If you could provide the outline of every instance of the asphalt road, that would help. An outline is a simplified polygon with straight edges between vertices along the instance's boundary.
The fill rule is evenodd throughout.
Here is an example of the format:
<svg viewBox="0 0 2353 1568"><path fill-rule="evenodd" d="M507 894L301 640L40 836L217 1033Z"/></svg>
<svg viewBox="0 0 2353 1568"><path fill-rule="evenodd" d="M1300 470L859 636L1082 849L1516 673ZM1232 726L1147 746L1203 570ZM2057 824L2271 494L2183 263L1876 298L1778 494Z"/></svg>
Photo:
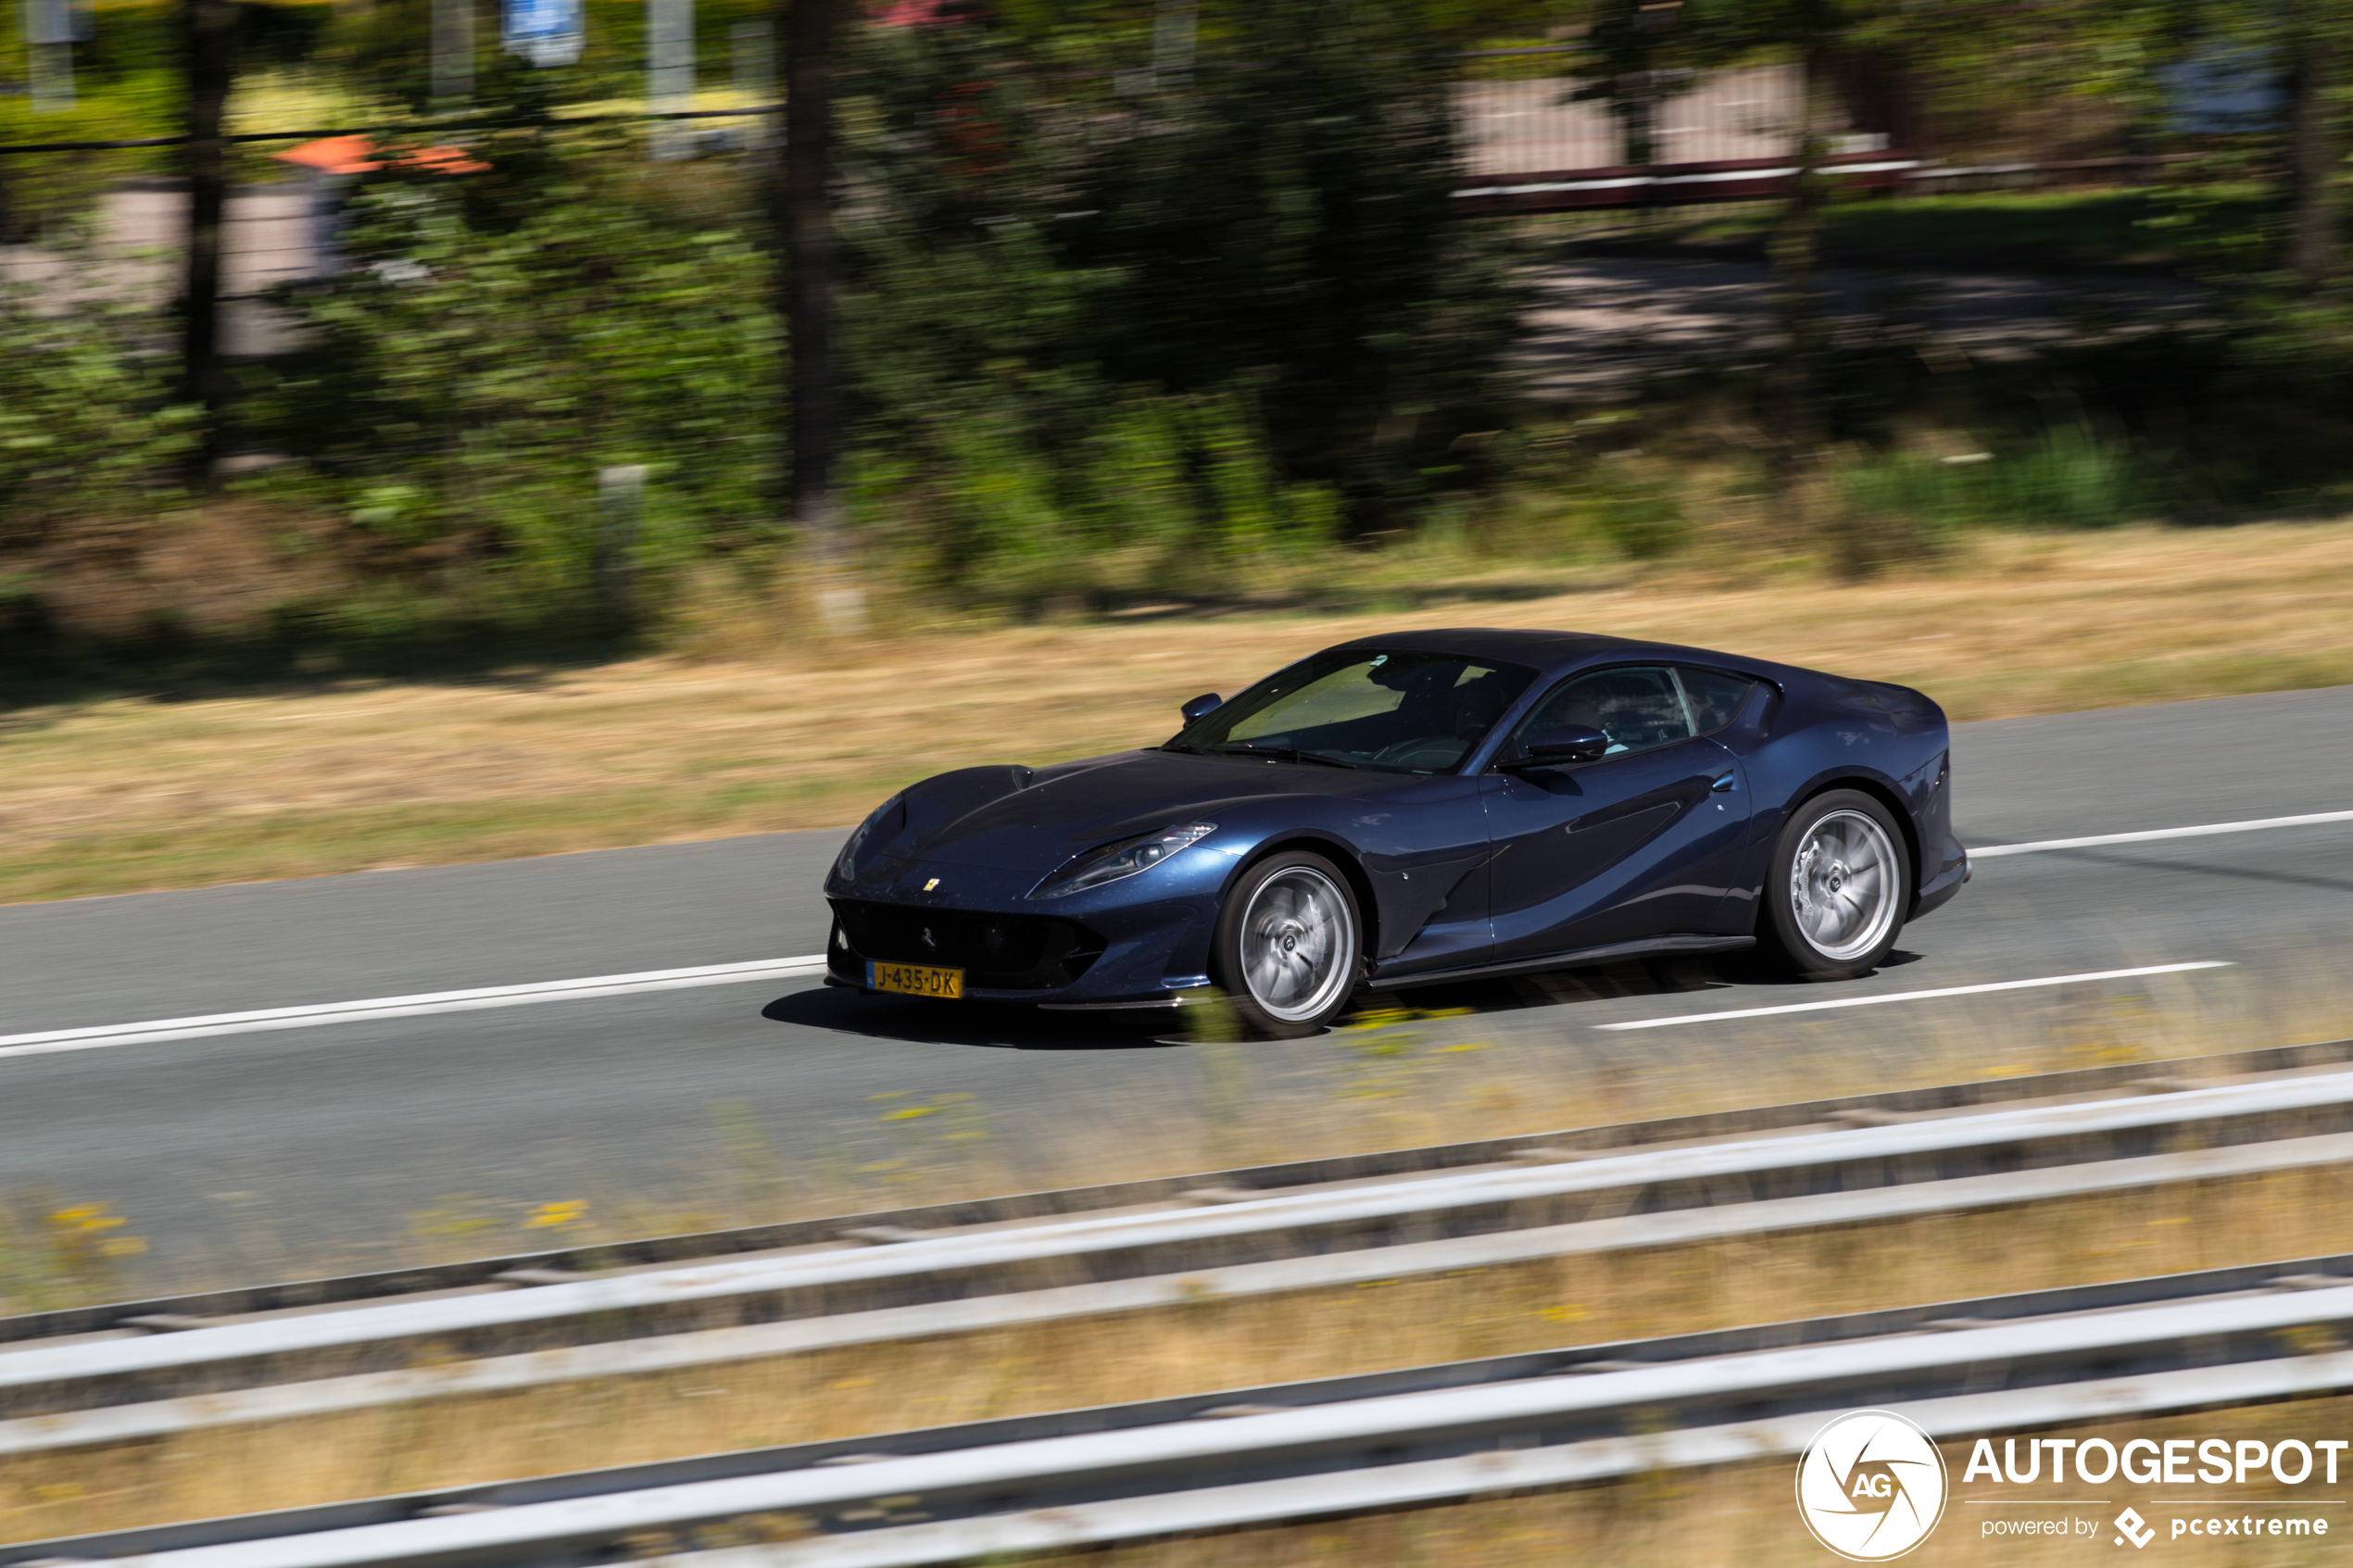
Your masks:
<svg viewBox="0 0 2353 1568"><path fill-rule="evenodd" d="M524 1246L514 1219L529 1204L587 1198L609 1219L634 1205L640 1228L734 1217L742 1186L769 1167L749 1129L775 1150L783 1180L887 1185L888 1160L937 1155L944 1130L988 1128L990 1152L1015 1178L1061 1179L1087 1138L1188 1144L1204 1075L1197 1052L1157 1036L1165 1018L1086 1019L885 1001L775 980L0 1059L0 1198L106 1202L154 1244L138 1267L150 1277L239 1276L384 1261L413 1235L484 1222L482 1251ZM1430 999L1474 1010L1431 1028L1506 1047L1481 1070L1566 1075L1680 1074L1694 1082L1770 1054L1820 1064L1822 1093L1869 1089L1917 1068L1913 1054L1976 1019L1994 1051L2022 1028L2176 1013L2242 1022L2285 996L2317 1017L2348 995L2334 970L2353 934L2353 822L1987 859L1958 900L1904 936L1901 962L1846 987L1785 986L1731 965L1613 972L1593 984L1462 987ZM840 834L817 833L0 909L0 1035L815 954L827 930L817 883ZM1956 737L1957 812L1965 840L1976 847L2353 809L2353 687L1963 725ZM2149 980L1615 1032L1592 1025L2192 960L2236 966ZM1332 1042L1251 1047L1257 1092L1311 1097L1334 1092ZM881 1117L950 1096L973 1097L908 1135Z"/></svg>

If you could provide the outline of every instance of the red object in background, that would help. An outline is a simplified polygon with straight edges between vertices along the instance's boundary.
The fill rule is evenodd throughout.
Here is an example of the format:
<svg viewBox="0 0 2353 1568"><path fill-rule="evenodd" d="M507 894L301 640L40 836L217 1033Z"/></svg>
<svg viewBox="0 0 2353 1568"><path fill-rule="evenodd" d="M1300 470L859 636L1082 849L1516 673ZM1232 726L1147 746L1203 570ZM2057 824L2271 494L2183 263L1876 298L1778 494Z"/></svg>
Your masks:
<svg viewBox="0 0 2353 1568"><path fill-rule="evenodd" d="M993 84L985 82L960 83L944 90L938 96L937 112L946 150L955 161L956 172L966 177L980 177L1001 169L1004 138L1000 127L987 116L982 97Z"/></svg>
<svg viewBox="0 0 2353 1568"><path fill-rule="evenodd" d="M365 136L356 134L322 138L270 155L279 159L335 175L352 175L377 171L386 165L374 144ZM434 173L459 174L485 171L491 166L459 148L442 146L413 149L400 153L391 161L404 168Z"/></svg>
<svg viewBox="0 0 2353 1568"><path fill-rule="evenodd" d="M994 85L987 81L954 84L937 94L936 113L943 149L959 175L969 178L987 175L1002 169L1004 138L1001 129L988 118L979 98ZM887 27L925 27L983 21L987 16L983 0L893 0L872 14L874 24Z"/></svg>
<svg viewBox="0 0 2353 1568"><path fill-rule="evenodd" d="M954 84L937 94L936 112L943 151L951 159L956 174L974 179L999 171L1003 166L1004 136L1000 128L987 116L980 99L994 84L987 81ZM874 24L887 27L929 27L986 20L986 0L893 0L871 14Z"/></svg>
<svg viewBox="0 0 2353 1568"><path fill-rule="evenodd" d="M877 25L892 27L930 26L981 19L982 7L973 0L892 0L891 4L877 9L872 19Z"/></svg>

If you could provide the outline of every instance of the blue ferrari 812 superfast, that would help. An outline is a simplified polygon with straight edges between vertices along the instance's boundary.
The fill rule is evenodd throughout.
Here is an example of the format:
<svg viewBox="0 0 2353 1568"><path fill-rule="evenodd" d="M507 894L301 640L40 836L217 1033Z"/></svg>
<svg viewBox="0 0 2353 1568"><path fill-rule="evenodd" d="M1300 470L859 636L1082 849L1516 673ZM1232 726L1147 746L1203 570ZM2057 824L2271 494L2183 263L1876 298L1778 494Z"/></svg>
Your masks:
<svg viewBox="0 0 2353 1568"><path fill-rule="evenodd" d="M1289 1038L1319 1031L1364 993L1648 956L1761 948L1792 973L1820 980L1857 977L1885 960L1902 927L1951 899L1970 871L1951 826L1948 727L1941 709L1919 691L1697 648L1567 632L1453 629L1360 638L1290 664L1227 701L1208 695L1183 705L1183 729L1162 745L1054 765L966 767L914 784L877 807L844 845L824 887L832 909L828 981L873 992L1095 1010L1167 1007L1221 989L1254 1034Z"/></svg>

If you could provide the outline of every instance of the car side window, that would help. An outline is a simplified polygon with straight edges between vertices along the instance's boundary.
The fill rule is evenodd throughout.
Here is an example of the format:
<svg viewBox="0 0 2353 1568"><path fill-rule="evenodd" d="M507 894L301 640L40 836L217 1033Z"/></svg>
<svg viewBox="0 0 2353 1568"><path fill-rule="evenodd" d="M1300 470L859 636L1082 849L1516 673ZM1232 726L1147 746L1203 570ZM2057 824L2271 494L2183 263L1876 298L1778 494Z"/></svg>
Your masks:
<svg viewBox="0 0 2353 1568"><path fill-rule="evenodd" d="M1679 666L1678 671L1695 734L1705 735L1722 728L1732 721L1756 683L1749 678L1723 671Z"/></svg>
<svg viewBox="0 0 2353 1568"><path fill-rule="evenodd" d="M1693 733L1672 672L1665 667L1621 667L1575 676L1543 697L1514 731L1513 750L1523 749L1537 734L1564 725L1581 724L1600 730L1611 742L1606 755L1614 756L1650 749L1691 737Z"/></svg>

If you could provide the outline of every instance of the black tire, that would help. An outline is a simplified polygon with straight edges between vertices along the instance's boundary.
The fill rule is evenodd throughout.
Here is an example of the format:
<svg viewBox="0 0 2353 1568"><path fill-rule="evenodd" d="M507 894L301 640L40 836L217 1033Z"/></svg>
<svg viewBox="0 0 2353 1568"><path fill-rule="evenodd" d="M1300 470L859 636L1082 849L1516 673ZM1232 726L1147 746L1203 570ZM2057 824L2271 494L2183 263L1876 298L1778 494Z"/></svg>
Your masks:
<svg viewBox="0 0 2353 1568"><path fill-rule="evenodd" d="M1227 997L1245 1033L1263 1038L1299 1038L1317 1034L1345 1009L1362 979L1363 921L1350 881L1328 859L1310 852L1288 851L1272 855L1248 868L1233 885L1220 909L1212 941L1211 977Z"/></svg>
<svg viewBox="0 0 2353 1568"><path fill-rule="evenodd" d="M1832 789L1809 798L1791 813L1769 861L1758 920L1759 944L1779 966L1807 981L1853 979L1878 968L1894 946L1911 900L1913 874L1906 838L1886 806L1869 795L1851 789Z"/></svg>

